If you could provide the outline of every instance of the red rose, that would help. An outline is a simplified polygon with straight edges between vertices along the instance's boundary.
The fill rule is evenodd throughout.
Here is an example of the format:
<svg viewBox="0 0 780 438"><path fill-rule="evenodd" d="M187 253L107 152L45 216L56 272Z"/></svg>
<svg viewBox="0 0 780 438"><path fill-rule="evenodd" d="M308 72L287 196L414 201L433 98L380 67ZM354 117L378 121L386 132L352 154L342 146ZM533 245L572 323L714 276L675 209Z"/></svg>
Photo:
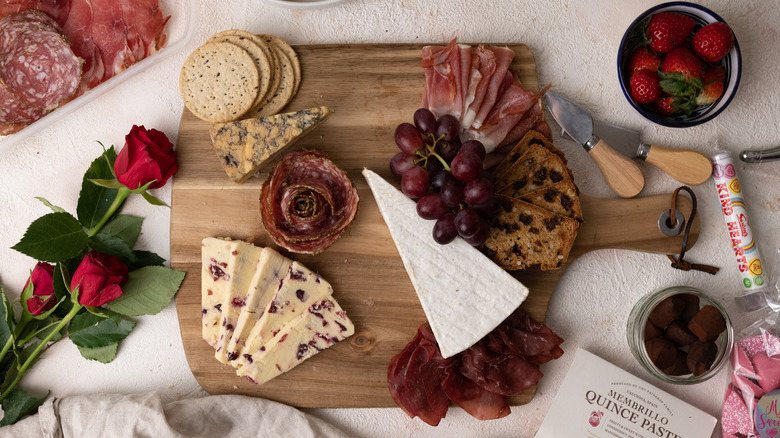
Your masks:
<svg viewBox="0 0 780 438"><path fill-rule="evenodd" d="M125 284L128 278L128 266L121 262L119 257L102 254L91 251L82 261L73 275L71 282L71 292L79 288L78 300L80 304L90 307L98 307L111 301L122 295L121 287Z"/></svg>
<svg viewBox="0 0 780 438"><path fill-rule="evenodd" d="M136 189L154 181L149 188L158 188L164 186L170 177L177 172L177 152L173 150L173 145L164 133L154 129L148 130L142 126L134 125L129 134L125 136L126 142L124 148L120 151L115 161L114 170L119 181L130 189Z"/></svg>
<svg viewBox="0 0 780 438"><path fill-rule="evenodd" d="M42 262L38 262L32 272L30 277L25 285L25 290L32 281L33 289L33 296L26 301L27 307L29 312L34 315L40 315L51 309L57 302L54 292L53 285L53 279L54 265Z"/></svg>

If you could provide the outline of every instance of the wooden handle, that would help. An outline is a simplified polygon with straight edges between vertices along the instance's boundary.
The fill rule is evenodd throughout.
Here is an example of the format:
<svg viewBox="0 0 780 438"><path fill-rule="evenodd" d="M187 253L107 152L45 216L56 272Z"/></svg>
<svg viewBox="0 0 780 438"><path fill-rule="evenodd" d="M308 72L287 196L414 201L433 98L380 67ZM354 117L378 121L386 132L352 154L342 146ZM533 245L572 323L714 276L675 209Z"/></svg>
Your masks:
<svg viewBox="0 0 780 438"><path fill-rule="evenodd" d="M600 139L598 143L589 151L589 155L593 158L601 170L608 185L620 196L624 198L630 198L635 196L640 193L643 188L645 183L643 173L636 163L629 158L617 152L604 141Z"/></svg>
<svg viewBox="0 0 780 438"><path fill-rule="evenodd" d="M700 153L687 149L674 149L656 145L651 145L645 161L659 168L676 180L682 183L692 185L698 185L703 183L708 180L712 172L712 165L710 159Z"/></svg>

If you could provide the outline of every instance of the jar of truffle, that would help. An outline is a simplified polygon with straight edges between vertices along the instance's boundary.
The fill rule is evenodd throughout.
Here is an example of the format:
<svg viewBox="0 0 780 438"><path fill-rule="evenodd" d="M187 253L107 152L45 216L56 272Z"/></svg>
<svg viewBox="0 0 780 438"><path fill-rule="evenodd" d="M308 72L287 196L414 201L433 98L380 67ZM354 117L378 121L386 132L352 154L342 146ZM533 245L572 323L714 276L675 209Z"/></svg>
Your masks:
<svg viewBox="0 0 780 438"><path fill-rule="evenodd" d="M733 328L726 310L715 300L699 289L687 286L675 286L645 295L631 310L627 325L627 340L633 355L645 369L659 379L667 382L681 384L693 384L705 381L718 373L728 361L733 342Z"/></svg>

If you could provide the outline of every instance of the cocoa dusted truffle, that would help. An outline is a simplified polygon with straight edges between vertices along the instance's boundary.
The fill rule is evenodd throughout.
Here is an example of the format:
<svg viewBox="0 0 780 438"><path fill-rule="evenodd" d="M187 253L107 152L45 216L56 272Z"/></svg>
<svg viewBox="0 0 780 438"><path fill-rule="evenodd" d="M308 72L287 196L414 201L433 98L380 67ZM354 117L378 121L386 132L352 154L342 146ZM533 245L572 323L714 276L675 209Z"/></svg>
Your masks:
<svg viewBox="0 0 780 438"><path fill-rule="evenodd" d="M697 376L702 374L709 370L716 358L718 350L717 345L713 342L708 342L696 341L690 345L687 357L687 365L690 372Z"/></svg>
<svg viewBox="0 0 780 438"><path fill-rule="evenodd" d="M665 337L668 339L678 347L686 346L697 340L697 336L694 334L687 328L685 323L680 320L676 320L667 327L665 333Z"/></svg>
<svg viewBox="0 0 780 438"><path fill-rule="evenodd" d="M645 345L649 358L656 366L658 368L662 370L673 366L677 356L677 348L667 339L661 337L657 337L645 341Z"/></svg>
<svg viewBox="0 0 780 438"><path fill-rule="evenodd" d="M724 317L718 309L710 305L705 305L695 315L688 324L688 329L701 341L711 341L716 339L726 328L726 323Z"/></svg>
<svg viewBox="0 0 780 438"><path fill-rule="evenodd" d="M685 301L678 296L674 295L667 298L660 302L650 313L648 317L649 321L653 323L656 327L665 328L680 316L685 307Z"/></svg>
<svg viewBox="0 0 780 438"><path fill-rule="evenodd" d="M684 294L675 295L685 302L685 306L679 317L680 320L686 323L690 321L693 317L699 310L700 306L700 300L697 295L684 293Z"/></svg>
<svg viewBox="0 0 780 438"><path fill-rule="evenodd" d="M688 367L687 362L687 354L685 351L678 349L676 358L672 366L662 370L662 372L668 375L673 376L681 376L686 375L691 373Z"/></svg>
<svg viewBox="0 0 780 438"><path fill-rule="evenodd" d="M657 327L649 321L648 321L645 327L644 336L644 340L647 340L656 337L662 336L664 333L663 329Z"/></svg>

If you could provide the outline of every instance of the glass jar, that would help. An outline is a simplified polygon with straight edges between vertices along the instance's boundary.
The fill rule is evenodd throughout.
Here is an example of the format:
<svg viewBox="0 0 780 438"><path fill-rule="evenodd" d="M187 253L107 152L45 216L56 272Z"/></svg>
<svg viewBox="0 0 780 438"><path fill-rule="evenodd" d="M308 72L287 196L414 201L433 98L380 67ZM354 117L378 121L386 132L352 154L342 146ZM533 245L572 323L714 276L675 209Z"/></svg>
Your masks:
<svg viewBox="0 0 780 438"><path fill-rule="evenodd" d="M716 301L700 290L689 286L674 286L648 294L638 301L631 311L628 319L626 333L629 346L633 355L645 369L657 378L666 382L678 384L693 384L702 382L717 374L728 361L732 347L734 334L731 321L725 309ZM709 304L717 309L722 315L727 326L714 341L717 347L717 353L714 361L708 370L701 374L697 375L690 374L677 376L666 374L657 367L650 358L647 351L645 341L645 330L650 313L665 299L678 294L691 294L699 297L699 308Z"/></svg>

